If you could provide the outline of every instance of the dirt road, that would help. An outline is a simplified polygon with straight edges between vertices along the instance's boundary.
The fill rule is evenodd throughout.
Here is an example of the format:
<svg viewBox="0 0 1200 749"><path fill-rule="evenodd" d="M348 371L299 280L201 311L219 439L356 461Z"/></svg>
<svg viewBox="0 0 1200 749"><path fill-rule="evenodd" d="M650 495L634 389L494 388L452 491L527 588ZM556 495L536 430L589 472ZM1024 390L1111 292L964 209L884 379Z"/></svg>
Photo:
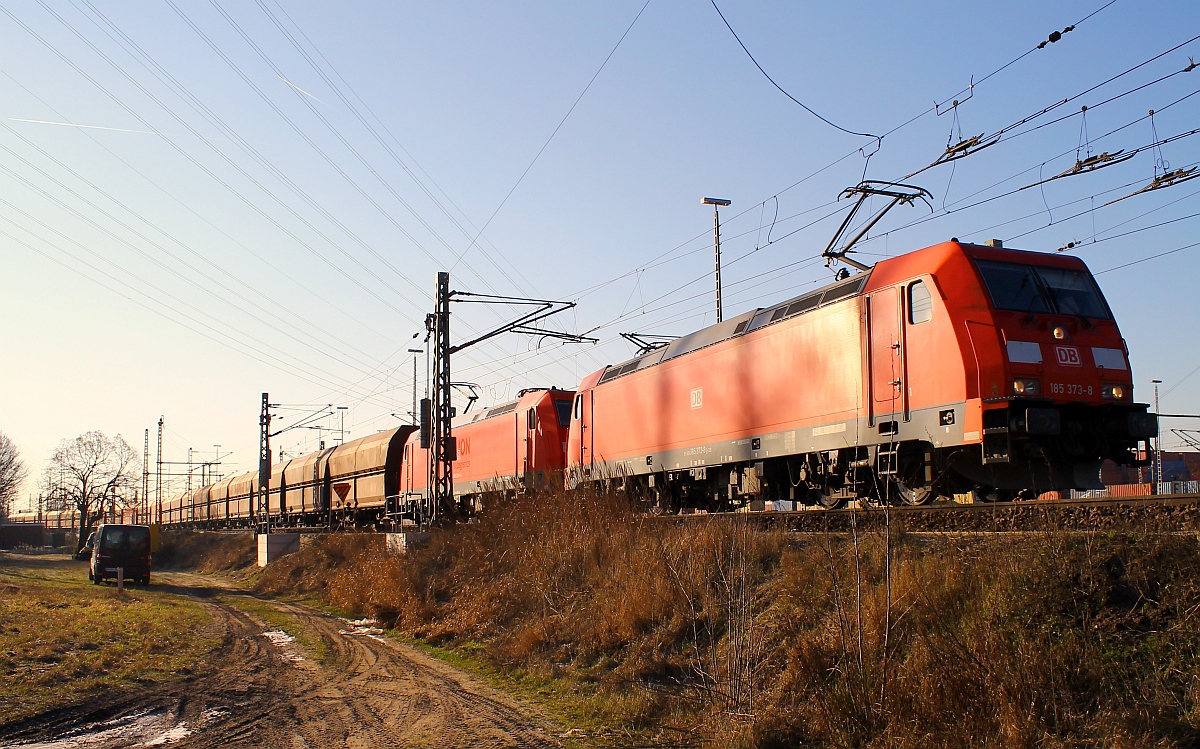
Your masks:
<svg viewBox="0 0 1200 749"><path fill-rule="evenodd" d="M42 749L108 749L133 746L334 748L419 747L558 747L559 728L486 685L413 648L385 637L368 622L350 622L301 605L253 601L254 606L268 605L292 617L325 652L314 654L282 631L274 630L236 604L244 594L197 575L164 572L156 577L156 584L199 599L224 628L223 642L198 672L183 682L159 686L100 705L70 710L19 726L0 738L0 747L21 746Z"/></svg>

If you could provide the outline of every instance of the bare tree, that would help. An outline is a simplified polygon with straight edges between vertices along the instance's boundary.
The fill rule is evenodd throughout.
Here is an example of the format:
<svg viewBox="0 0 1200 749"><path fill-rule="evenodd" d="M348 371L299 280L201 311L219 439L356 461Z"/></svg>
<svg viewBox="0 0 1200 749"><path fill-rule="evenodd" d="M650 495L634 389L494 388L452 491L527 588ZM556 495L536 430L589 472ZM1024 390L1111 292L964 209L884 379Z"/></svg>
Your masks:
<svg viewBox="0 0 1200 749"><path fill-rule="evenodd" d="M85 543L93 514L103 510L104 501L110 500L114 503L127 504L128 490L136 485L135 476L140 465L136 463L139 455L120 435L111 438L98 431L91 431L72 440L64 440L56 450L43 475L43 488L54 502L79 513L79 532L76 546L77 552Z"/></svg>
<svg viewBox="0 0 1200 749"><path fill-rule="evenodd" d="M8 516L11 504L15 498L28 474L26 466L20 459L17 447L7 435L0 433L0 519Z"/></svg>

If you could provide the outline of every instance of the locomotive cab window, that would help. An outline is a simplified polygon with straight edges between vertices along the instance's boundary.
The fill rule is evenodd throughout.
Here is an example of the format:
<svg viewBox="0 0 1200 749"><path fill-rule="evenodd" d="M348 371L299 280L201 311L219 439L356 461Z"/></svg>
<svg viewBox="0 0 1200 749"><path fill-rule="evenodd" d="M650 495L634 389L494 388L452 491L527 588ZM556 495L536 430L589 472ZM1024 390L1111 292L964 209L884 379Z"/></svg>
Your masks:
<svg viewBox="0 0 1200 749"><path fill-rule="evenodd" d="M534 430L537 426L537 413L536 409L531 407L527 411L527 417L526 421L527 429Z"/></svg>
<svg viewBox="0 0 1200 749"><path fill-rule="evenodd" d="M929 321L932 317L932 298L928 288L923 281L917 281L909 284L909 323L914 325Z"/></svg>
<svg viewBox="0 0 1200 749"><path fill-rule="evenodd" d="M1091 274L1084 270L991 261L977 260L976 263L996 309L1032 313L1053 313L1088 318L1111 319L1111 314Z"/></svg>
<svg viewBox="0 0 1200 749"><path fill-rule="evenodd" d="M560 427L568 427L570 422L572 407L570 400L554 400L554 404L556 411L558 422Z"/></svg>

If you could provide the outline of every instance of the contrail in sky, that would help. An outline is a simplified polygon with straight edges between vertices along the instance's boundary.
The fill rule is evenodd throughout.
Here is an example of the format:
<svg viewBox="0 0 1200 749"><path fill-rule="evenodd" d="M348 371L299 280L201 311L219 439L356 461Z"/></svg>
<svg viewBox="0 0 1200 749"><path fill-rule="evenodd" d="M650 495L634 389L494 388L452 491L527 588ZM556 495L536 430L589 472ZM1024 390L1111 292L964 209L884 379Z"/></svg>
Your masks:
<svg viewBox="0 0 1200 749"><path fill-rule="evenodd" d="M303 94L324 105L329 106L327 104L315 96L301 88L282 76L277 76L279 79L289 86Z"/></svg>
<svg viewBox="0 0 1200 749"><path fill-rule="evenodd" d="M62 126L90 129L143 134L150 134L166 136L167 134L158 132L126 129L102 126L96 126L65 122L47 121L22 118L17 118L9 117L9 121Z"/></svg>

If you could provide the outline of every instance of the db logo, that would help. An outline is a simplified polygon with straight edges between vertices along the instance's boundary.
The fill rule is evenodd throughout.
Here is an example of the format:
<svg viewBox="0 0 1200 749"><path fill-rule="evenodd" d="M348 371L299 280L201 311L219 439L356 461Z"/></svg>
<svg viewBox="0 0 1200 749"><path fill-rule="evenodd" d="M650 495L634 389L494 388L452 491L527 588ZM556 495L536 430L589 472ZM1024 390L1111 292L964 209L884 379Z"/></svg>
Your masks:
<svg viewBox="0 0 1200 749"><path fill-rule="evenodd" d="M1081 366L1082 362L1077 348L1069 346L1055 346L1056 356L1058 364L1066 366Z"/></svg>
<svg viewBox="0 0 1200 749"><path fill-rule="evenodd" d="M703 403L703 396L701 388L691 389L690 398L690 404L692 409L698 409L702 407Z"/></svg>

